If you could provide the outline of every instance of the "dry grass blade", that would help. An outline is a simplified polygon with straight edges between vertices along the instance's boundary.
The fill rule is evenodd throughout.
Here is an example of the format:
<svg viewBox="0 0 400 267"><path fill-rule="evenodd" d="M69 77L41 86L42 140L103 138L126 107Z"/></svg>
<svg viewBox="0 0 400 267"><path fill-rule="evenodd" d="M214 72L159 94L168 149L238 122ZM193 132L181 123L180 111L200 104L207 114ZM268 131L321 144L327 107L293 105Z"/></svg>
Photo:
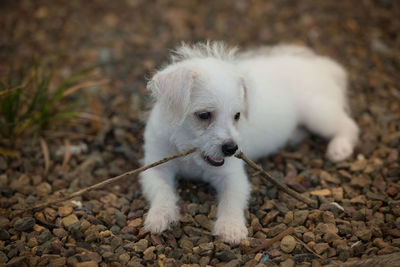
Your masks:
<svg viewBox="0 0 400 267"><path fill-rule="evenodd" d="M89 134L72 132L62 131L55 131L51 130L53 131L43 131L43 132L47 139L58 139L67 137L70 140L74 140L86 138L94 138L95 136L96 135L91 135Z"/></svg>
<svg viewBox="0 0 400 267"><path fill-rule="evenodd" d="M0 148L0 155L3 155L9 157L15 158L19 158L21 155L22 154L18 151L6 150Z"/></svg>
<svg viewBox="0 0 400 267"><path fill-rule="evenodd" d="M90 124L89 132L96 133L100 132L103 127L103 125L105 121L101 119L102 107L101 103L100 103L98 98L95 97L91 94L87 92L87 97L88 109L92 115L92 118L88 117Z"/></svg>
<svg viewBox="0 0 400 267"><path fill-rule="evenodd" d="M101 117L90 113L83 112L81 112L77 114L77 117L80 118L84 119L98 121L98 122L102 122L105 120Z"/></svg>
<svg viewBox="0 0 400 267"><path fill-rule="evenodd" d="M67 96L81 89L94 86L97 86L109 83L111 81L108 79L100 79L102 80L94 81L87 81L76 85L71 87L68 89L63 93L63 97Z"/></svg>
<svg viewBox="0 0 400 267"><path fill-rule="evenodd" d="M17 87L7 89L0 92L0 96L10 93L18 89L19 88L21 88L21 86L17 86Z"/></svg>
<svg viewBox="0 0 400 267"><path fill-rule="evenodd" d="M44 158L45 164L45 176L47 175L50 168L50 156L48 146L46 141L41 137L39 137L39 139L40 143Z"/></svg>
<svg viewBox="0 0 400 267"><path fill-rule="evenodd" d="M70 159L71 155L71 148L69 139L65 139L64 143L65 149L65 151L63 159L62 168L61 166L62 171L66 171L67 165Z"/></svg>
<svg viewBox="0 0 400 267"><path fill-rule="evenodd" d="M34 76L36 72L37 71L32 71L30 75L27 75L22 83L17 86L11 87L13 88L8 88L0 92L0 96L16 91L17 89L26 87L27 85Z"/></svg>

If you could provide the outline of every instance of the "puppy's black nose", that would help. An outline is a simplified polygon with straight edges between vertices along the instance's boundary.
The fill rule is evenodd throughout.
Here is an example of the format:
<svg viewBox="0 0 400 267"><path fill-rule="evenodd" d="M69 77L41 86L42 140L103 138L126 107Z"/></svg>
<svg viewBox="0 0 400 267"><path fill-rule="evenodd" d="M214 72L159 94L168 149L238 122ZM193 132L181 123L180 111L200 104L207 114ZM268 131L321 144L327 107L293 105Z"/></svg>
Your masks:
<svg viewBox="0 0 400 267"><path fill-rule="evenodd" d="M231 156L235 153L238 148L238 147L235 143L231 142L227 143L226 143L222 145L222 151L225 156Z"/></svg>

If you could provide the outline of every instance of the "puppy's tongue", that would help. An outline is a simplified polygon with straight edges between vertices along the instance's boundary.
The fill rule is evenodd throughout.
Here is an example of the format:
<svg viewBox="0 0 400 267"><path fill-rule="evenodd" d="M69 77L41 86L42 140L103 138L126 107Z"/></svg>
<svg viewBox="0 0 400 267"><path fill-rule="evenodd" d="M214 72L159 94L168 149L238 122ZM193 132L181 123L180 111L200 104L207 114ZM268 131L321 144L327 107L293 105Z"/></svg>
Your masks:
<svg viewBox="0 0 400 267"><path fill-rule="evenodd" d="M224 161L224 158L220 158L219 157L215 158L211 158L212 160L216 162L220 162Z"/></svg>
<svg viewBox="0 0 400 267"><path fill-rule="evenodd" d="M209 156L206 156L205 158L207 162L213 166L217 166L215 167L222 166L224 163L224 158L220 158L220 157L213 158Z"/></svg>

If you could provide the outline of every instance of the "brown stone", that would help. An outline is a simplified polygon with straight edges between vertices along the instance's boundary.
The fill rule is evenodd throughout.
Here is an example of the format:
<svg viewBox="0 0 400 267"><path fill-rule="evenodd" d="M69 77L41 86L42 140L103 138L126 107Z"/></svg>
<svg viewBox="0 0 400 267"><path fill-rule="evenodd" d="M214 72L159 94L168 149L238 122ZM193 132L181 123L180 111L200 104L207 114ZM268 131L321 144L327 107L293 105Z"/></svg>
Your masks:
<svg viewBox="0 0 400 267"><path fill-rule="evenodd" d="M315 237L315 236L313 232L305 232L303 235L303 240L306 244L307 243L311 241L314 241Z"/></svg>
<svg viewBox="0 0 400 267"><path fill-rule="evenodd" d="M75 267L98 267L98 263L94 261L85 261L87 262L82 262L76 263Z"/></svg>
<svg viewBox="0 0 400 267"><path fill-rule="evenodd" d="M329 233L333 233L337 234L339 230L338 229L333 223L319 223L316 228L316 232L323 233L325 234L331 232Z"/></svg>
<svg viewBox="0 0 400 267"><path fill-rule="evenodd" d="M53 222L57 216L57 212L53 209L48 207L44 209L44 213L45 217L48 221Z"/></svg>
<svg viewBox="0 0 400 267"><path fill-rule="evenodd" d="M361 229L355 232L355 235L361 239L361 240L365 241L369 241L371 239L372 235L372 231L370 229L364 228L365 229Z"/></svg>
<svg viewBox="0 0 400 267"><path fill-rule="evenodd" d="M327 233L323 235L325 236L323 238L325 242L330 243L334 241L335 240L340 239L340 235L339 237L336 233L330 232Z"/></svg>
<svg viewBox="0 0 400 267"><path fill-rule="evenodd" d="M68 216L63 218L62 221L63 225L66 227L68 227L74 223L78 222L79 221L76 215L74 214L72 214Z"/></svg>
<svg viewBox="0 0 400 267"><path fill-rule="evenodd" d="M63 217L67 216L71 214L73 210L73 208L69 206L61 206L63 207L59 207L58 210L58 214Z"/></svg>
<svg viewBox="0 0 400 267"><path fill-rule="evenodd" d="M156 254L154 254L155 247L153 246L149 247L143 252L143 259L147 261L155 260L156 256Z"/></svg>
<svg viewBox="0 0 400 267"><path fill-rule="evenodd" d="M199 214L194 217L195 221L200 224L200 226L210 231L212 230L212 224L208 217L206 215L202 214Z"/></svg>
<svg viewBox="0 0 400 267"><path fill-rule="evenodd" d="M143 219L141 218L137 218L128 222L128 226L132 227L137 228L141 226L143 222Z"/></svg>
<svg viewBox="0 0 400 267"><path fill-rule="evenodd" d="M53 267L58 267L65 266L66 264L66 258L64 257L58 257L60 258L50 260L50 266Z"/></svg>
<svg viewBox="0 0 400 267"><path fill-rule="evenodd" d="M281 245L280 243L281 250L285 252L285 253L289 253L292 252L295 247L297 243L295 239L292 236L288 235L289 236L285 236L281 241Z"/></svg>
<svg viewBox="0 0 400 267"><path fill-rule="evenodd" d="M360 175L355 177L350 181L350 185L357 187L363 188L364 186L369 185L373 182L372 181L370 177L366 175Z"/></svg>
<svg viewBox="0 0 400 267"><path fill-rule="evenodd" d="M350 165L350 170L354 172L356 171L360 171L364 169L367 165L367 161L364 159L362 160L358 160L354 162Z"/></svg>
<svg viewBox="0 0 400 267"><path fill-rule="evenodd" d="M399 191L396 187L392 186L390 186L386 189L386 193L390 196L392 197L396 196Z"/></svg>
<svg viewBox="0 0 400 267"><path fill-rule="evenodd" d="M313 246L313 250L318 254L320 255L325 252L330 248L328 244L326 243L318 243Z"/></svg>
<svg viewBox="0 0 400 267"><path fill-rule="evenodd" d="M330 189L332 190L332 196L333 196L335 201L342 201L343 199L343 188L341 187L336 187L338 188L334 188Z"/></svg>
<svg viewBox="0 0 400 267"><path fill-rule="evenodd" d="M52 189L51 185L45 182L40 184L36 187L37 192L37 196L41 198L47 196L51 193Z"/></svg>
<svg viewBox="0 0 400 267"><path fill-rule="evenodd" d="M333 193L330 192L332 191L328 189L323 189L319 190L315 190L310 192L311 195L322 196L329 196Z"/></svg>
<svg viewBox="0 0 400 267"><path fill-rule="evenodd" d="M383 248L377 252L378 255L391 254L397 252L398 252L399 249L396 247L391 246L387 246Z"/></svg>
<svg viewBox="0 0 400 267"><path fill-rule="evenodd" d="M340 184L341 182L341 180L335 176L332 175L325 171L321 170L320 173L320 179L324 181L336 184Z"/></svg>

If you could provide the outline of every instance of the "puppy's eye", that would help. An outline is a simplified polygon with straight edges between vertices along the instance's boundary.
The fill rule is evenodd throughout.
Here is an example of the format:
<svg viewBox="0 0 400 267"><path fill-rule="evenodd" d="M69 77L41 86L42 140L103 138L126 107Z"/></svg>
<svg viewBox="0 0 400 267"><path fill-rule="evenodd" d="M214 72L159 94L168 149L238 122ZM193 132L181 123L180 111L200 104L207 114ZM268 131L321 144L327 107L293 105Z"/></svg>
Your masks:
<svg viewBox="0 0 400 267"><path fill-rule="evenodd" d="M234 118L237 122L240 118L240 112L239 112L235 114Z"/></svg>
<svg viewBox="0 0 400 267"><path fill-rule="evenodd" d="M196 113L196 116L201 120L209 120L211 117L211 112L202 112L200 113Z"/></svg>

